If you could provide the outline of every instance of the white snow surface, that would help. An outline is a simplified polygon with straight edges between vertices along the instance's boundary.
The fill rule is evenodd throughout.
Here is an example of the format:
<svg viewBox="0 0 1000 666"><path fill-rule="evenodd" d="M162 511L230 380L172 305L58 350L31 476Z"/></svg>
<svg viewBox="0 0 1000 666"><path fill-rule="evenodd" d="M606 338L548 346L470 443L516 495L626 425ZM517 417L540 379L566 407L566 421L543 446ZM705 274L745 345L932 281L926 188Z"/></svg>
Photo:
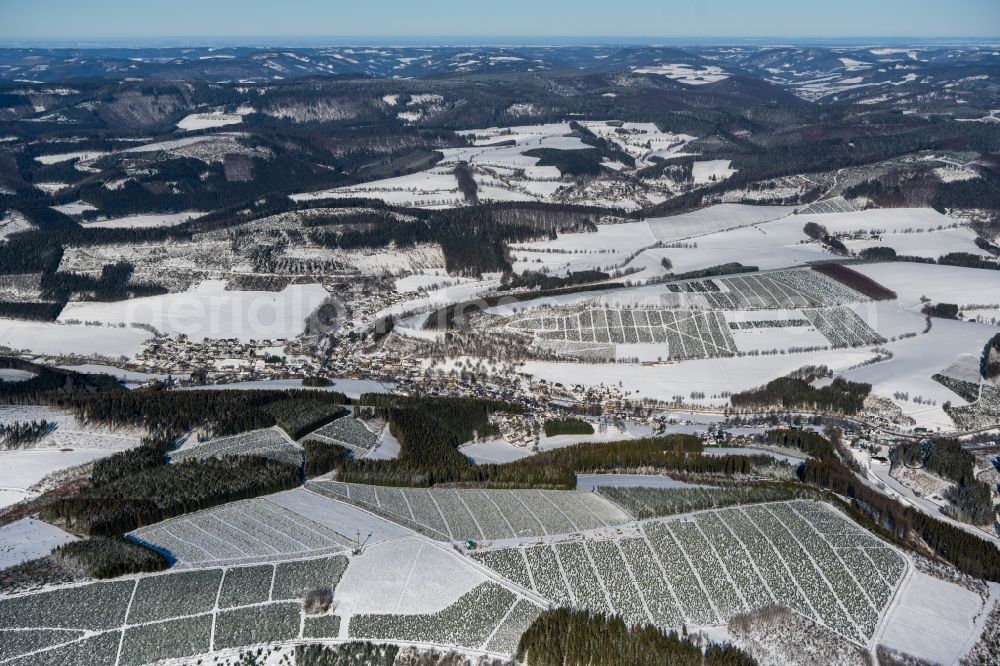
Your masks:
<svg viewBox="0 0 1000 666"><path fill-rule="evenodd" d="M14 368L2 368L0 371L0 381L5 382L23 382L36 376L35 373L26 370L22 370Z"/></svg>
<svg viewBox="0 0 1000 666"><path fill-rule="evenodd" d="M373 614L423 614L441 611L481 583L487 580L486 576L444 546L435 544L421 538L410 538L381 543L365 548L362 555L351 558L350 565L334 591L334 601L339 615Z"/></svg>
<svg viewBox="0 0 1000 666"><path fill-rule="evenodd" d="M132 384L140 384L155 379L163 380L167 379L169 375L165 374L153 374L123 369L115 366L90 363L71 365L62 364L56 367L60 368L86 374L103 374L110 375L116 378L121 382Z"/></svg>
<svg viewBox="0 0 1000 666"><path fill-rule="evenodd" d="M113 428L97 423L88 424L81 421L71 412L54 407L39 405L0 405L0 424L7 425L17 422L46 421L51 429L49 433L22 451L69 449L82 450L87 449L103 451L119 451L139 446L141 438L147 433L144 428L132 426Z"/></svg>
<svg viewBox="0 0 1000 666"><path fill-rule="evenodd" d="M648 475L638 474L599 474L595 475L578 475L576 490L581 491L592 491L600 487L629 487L673 489L683 488L702 487L698 485L675 480L667 476L652 474Z"/></svg>
<svg viewBox="0 0 1000 666"><path fill-rule="evenodd" d="M981 350L985 344L996 332L996 328L980 324L934 318L931 332L884 345L894 354L893 359L843 373L848 380L872 383L874 393L893 400L902 408L904 414L914 419L919 426L950 429L954 424L940 406L947 401L957 404L965 404L959 396L931 378L933 374L941 372L949 367L962 354ZM937 405L919 404L912 399L918 397L935 401ZM910 401L892 398L895 392L909 393Z"/></svg>
<svg viewBox="0 0 1000 666"><path fill-rule="evenodd" d="M976 593L954 584L933 577L915 570L888 612L886 627L880 641L884 645L908 654L917 655L922 659L932 663L955 664L969 646L965 643L975 630L975 620L982 607L981 599Z"/></svg>
<svg viewBox="0 0 1000 666"><path fill-rule="evenodd" d="M919 309L922 305L920 300L923 295L934 302L956 303L961 306L965 304L991 304L1000 303L1000 271L918 263L895 262L851 266L856 270L897 293L902 305Z"/></svg>
<svg viewBox="0 0 1000 666"><path fill-rule="evenodd" d="M151 228L177 226L205 214L201 212L191 211L182 213L166 214L147 214L135 215L119 218L94 220L82 223L85 227L108 228Z"/></svg>
<svg viewBox="0 0 1000 666"><path fill-rule="evenodd" d="M0 490L10 491L10 496L2 498L1 508L36 495L30 488L50 474L88 463L111 455L115 451L93 449L79 450L30 449L24 450L8 450L0 451Z"/></svg>
<svg viewBox="0 0 1000 666"><path fill-rule="evenodd" d="M90 302L75 302L68 304L61 314L59 320L75 319L85 321L98 321L113 324L139 322L150 324L162 333L171 335L184 334L195 340L206 338L250 340L255 339L294 338L303 332L306 318L329 296L320 284L290 285L280 292L225 291L225 280L208 280L188 291L108 303Z"/></svg>
<svg viewBox="0 0 1000 666"><path fill-rule="evenodd" d="M49 524L33 518L24 518L0 527L0 571L30 560L46 556L57 546L77 540L77 537Z"/></svg>
<svg viewBox="0 0 1000 666"><path fill-rule="evenodd" d="M388 428L384 428L376 445L365 457L380 460L389 460L398 458L401 448L399 441L392 435Z"/></svg>
<svg viewBox="0 0 1000 666"><path fill-rule="evenodd" d="M362 540L369 544L373 544L407 538L415 534L409 529L374 515L352 505L314 493L301 487L266 496L267 500L352 539L360 532Z"/></svg>
<svg viewBox="0 0 1000 666"><path fill-rule="evenodd" d="M938 231L931 231L919 233L887 233L876 239L845 239L844 244L855 253L869 247L891 247L900 255L915 256L935 259L948 253L963 252L988 257L993 256L975 245L976 233L967 228L951 228Z"/></svg>
<svg viewBox="0 0 1000 666"><path fill-rule="evenodd" d="M206 129L228 125L239 124L242 122L242 115L238 114L230 114L216 111L216 112L190 114L178 122L176 126L180 129L187 131Z"/></svg>
<svg viewBox="0 0 1000 666"><path fill-rule="evenodd" d="M712 395L728 391L737 392L763 385L771 379L785 375L806 365L826 365L836 372L871 358L872 354L864 349L839 349L827 351L755 357L702 359L651 366L638 366L631 364L592 364L569 362L527 361L522 367L524 372L551 382L561 382L568 385L579 384L590 386L616 386L631 392L630 399L650 397L668 401L677 395L687 396L693 391L705 392L707 398L701 402L717 405L728 401L721 399L712 399Z"/></svg>
<svg viewBox="0 0 1000 666"><path fill-rule="evenodd" d="M36 322L0 319L0 345L14 350L25 350L38 354L57 356L72 355L91 357L118 358L122 356L133 358L143 347L145 341L152 337L151 333L141 329L54 323L50 322Z"/></svg>
<svg viewBox="0 0 1000 666"><path fill-rule="evenodd" d="M878 230L890 233L900 233L910 230L919 230L928 231L953 225L955 221L931 208L887 208L883 209L871 209L853 212L813 214L804 214L796 217L801 220L800 226L810 221L823 225L832 234L842 234L861 231Z"/></svg>
<svg viewBox="0 0 1000 666"><path fill-rule="evenodd" d="M50 165L77 159L83 161L94 159L110 153L99 151L78 151L76 152L37 156L34 160L46 165Z"/></svg>
<svg viewBox="0 0 1000 666"><path fill-rule="evenodd" d="M515 446L502 439L495 439L476 442L462 446L460 452L477 464L508 463L531 456L532 452L526 447Z"/></svg>
<svg viewBox="0 0 1000 666"><path fill-rule="evenodd" d="M631 71L640 74L652 74L661 75L680 82L691 85L703 85L727 79L729 75L720 67L713 65L697 66L683 63L665 64L635 68Z"/></svg>
<svg viewBox="0 0 1000 666"><path fill-rule="evenodd" d="M60 205L52 206L53 209L70 216L79 215L87 211L97 210L97 208L79 199L78 201Z"/></svg>
<svg viewBox="0 0 1000 666"><path fill-rule="evenodd" d="M693 179L696 184L704 184L724 180L732 175L736 171L730 168L731 160L719 159L720 160L695 161L693 165L692 175Z"/></svg>
<svg viewBox="0 0 1000 666"><path fill-rule="evenodd" d="M359 398L363 393L390 393L395 388L395 384L370 380L344 378L331 378L332 386L322 387L304 387L301 379L282 379L245 381L226 384L211 384L202 386L184 387L179 390L277 390L298 389L326 391L338 391L353 399Z"/></svg>

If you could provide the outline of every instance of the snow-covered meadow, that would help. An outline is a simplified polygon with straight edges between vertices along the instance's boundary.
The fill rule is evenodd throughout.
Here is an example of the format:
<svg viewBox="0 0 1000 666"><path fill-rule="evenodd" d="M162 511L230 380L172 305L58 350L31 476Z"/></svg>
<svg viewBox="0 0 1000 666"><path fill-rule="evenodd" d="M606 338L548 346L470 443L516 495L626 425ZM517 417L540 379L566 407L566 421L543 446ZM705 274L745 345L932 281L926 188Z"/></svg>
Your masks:
<svg viewBox="0 0 1000 666"><path fill-rule="evenodd" d="M127 326L89 325L54 322L38 322L2 319L0 323L0 346L16 351L53 356L78 356L90 358L118 359L122 357L133 358L153 335L148 331Z"/></svg>
<svg viewBox="0 0 1000 666"><path fill-rule="evenodd" d="M220 111L214 111L203 113L190 114L177 122L176 126L181 130L190 131L200 130L242 123L242 116L251 110L240 108L237 113L227 113Z"/></svg>
<svg viewBox="0 0 1000 666"><path fill-rule="evenodd" d="M106 449L25 449L23 450L0 450L0 490L4 491L4 495L0 496L0 508L37 496L40 492L34 487L51 474L89 463L113 454L116 450Z"/></svg>
<svg viewBox="0 0 1000 666"><path fill-rule="evenodd" d="M152 228L176 226L192 220L204 214L196 211L180 213L133 215L119 218L99 219L82 223L84 227L105 228Z"/></svg>
<svg viewBox="0 0 1000 666"><path fill-rule="evenodd" d="M76 537L52 525L33 518L24 518L0 527L0 571L30 560L46 556L55 548L63 544L75 541Z"/></svg>
<svg viewBox="0 0 1000 666"><path fill-rule="evenodd" d="M292 285L279 292L227 291L225 281L206 281L188 291L108 303L90 302L69 303L60 315L60 321L75 320L113 324L144 323L167 335L183 334L194 340L209 338L248 340L294 338L304 330L307 317L329 296L326 290L319 284Z"/></svg>

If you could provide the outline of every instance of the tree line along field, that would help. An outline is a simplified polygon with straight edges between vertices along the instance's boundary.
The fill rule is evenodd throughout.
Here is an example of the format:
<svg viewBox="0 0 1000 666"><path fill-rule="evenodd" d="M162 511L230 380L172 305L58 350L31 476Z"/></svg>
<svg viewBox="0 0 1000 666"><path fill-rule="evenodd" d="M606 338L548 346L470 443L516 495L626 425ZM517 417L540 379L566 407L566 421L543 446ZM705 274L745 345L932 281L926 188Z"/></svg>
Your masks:
<svg viewBox="0 0 1000 666"><path fill-rule="evenodd" d="M400 488L343 483L332 481L311 481L306 487L316 493L351 503L416 529L436 539L456 541L524 538L544 535L567 534L626 523L632 518L612 503L596 494L572 491L447 489Z"/></svg>
<svg viewBox="0 0 1000 666"><path fill-rule="evenodd" d="M638 537L593 539L483 551L472 556L523 587L535 591L555 603L621 615L628 622L651 623L664 627L722 624L739 614L775 605L783 605L837 632L843 638L865 646L873 639L878 624L906 570L906 561L894 550L820 503L799 500L701 512L681 519L644 521Z"/></svg>

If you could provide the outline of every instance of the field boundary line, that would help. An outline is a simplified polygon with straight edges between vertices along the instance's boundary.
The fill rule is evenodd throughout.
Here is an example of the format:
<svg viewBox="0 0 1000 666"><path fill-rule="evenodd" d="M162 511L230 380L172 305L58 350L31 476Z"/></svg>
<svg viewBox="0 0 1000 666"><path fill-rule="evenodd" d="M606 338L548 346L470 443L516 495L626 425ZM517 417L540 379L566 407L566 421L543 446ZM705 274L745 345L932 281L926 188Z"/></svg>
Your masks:
<svg viewBox="0 0 1000 666"><path fill-rule="evenodd" d="M131 609L139 584L139 579L135 579L133 587L123 618L123 623L119 630L121 634L115 660L115 665L119 664L123 648L125 635L128 624L128 620ZM214 626L214 618L213 620L213 628Z"/></svg>

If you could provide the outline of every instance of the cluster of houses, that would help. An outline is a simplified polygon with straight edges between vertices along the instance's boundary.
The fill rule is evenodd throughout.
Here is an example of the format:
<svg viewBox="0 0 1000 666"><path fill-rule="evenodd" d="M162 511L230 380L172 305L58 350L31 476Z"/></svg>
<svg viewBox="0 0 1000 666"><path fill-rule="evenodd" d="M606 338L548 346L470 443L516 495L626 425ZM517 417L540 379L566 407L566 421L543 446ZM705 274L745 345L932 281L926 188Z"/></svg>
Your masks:
<svg viewBox="0 0 1000 666"><path fill-rule="evenodd" d="M320 371L320 364L306 345L285 339L268 339L241 341L237 339L206 339L196 342L183 334L173 338L157 338L136 355L136 365L143 371L152 374L169 374L188 379L193 383L223 383L304 376Z"/></svg>

